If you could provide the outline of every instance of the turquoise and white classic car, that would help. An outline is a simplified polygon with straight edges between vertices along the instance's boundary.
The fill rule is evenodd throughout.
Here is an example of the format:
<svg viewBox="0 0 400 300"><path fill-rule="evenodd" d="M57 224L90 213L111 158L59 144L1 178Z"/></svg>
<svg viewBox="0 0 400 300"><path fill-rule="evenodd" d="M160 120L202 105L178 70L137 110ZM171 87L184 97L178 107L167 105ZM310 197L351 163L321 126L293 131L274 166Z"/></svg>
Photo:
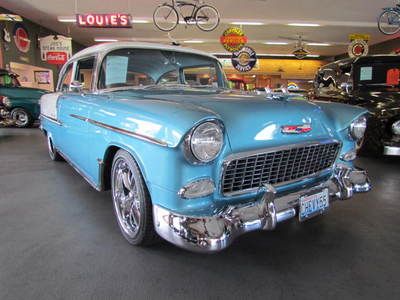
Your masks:
<svg viewBox="0 0 400 300"><path fill-rule="evenodd" d="M62 68L56 92L41 97L41 127L47 138L50 159L56 160L65 159L95 188L100 191L111 189L114 211L123 236L133 245L149 245L160 237L180 247L198 252L213 252L227 248L238 235L255 230L273 230L278 223L297 217L300 222L327 212L334 199L350 199L354 193L368 191L371 187L366 171L354 166L356 140L362 139L366 125L366 109L336 103L314 102L286 98L268 99L262 96L242 94L227 89L227 81L219 61L209 54L187 48L145 43L122 42L92 46L74 55Z"/></svg>

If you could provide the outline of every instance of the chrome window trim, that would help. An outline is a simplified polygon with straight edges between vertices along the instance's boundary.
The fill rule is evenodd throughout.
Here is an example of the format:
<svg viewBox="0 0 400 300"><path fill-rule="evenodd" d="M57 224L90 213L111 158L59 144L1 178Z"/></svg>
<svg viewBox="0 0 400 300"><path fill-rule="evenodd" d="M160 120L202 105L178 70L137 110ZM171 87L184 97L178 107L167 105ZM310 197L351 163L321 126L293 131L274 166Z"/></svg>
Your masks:
<svg viewBox="0 0 400 300"><path fill-rule="evenodd" d="M159 146L168 147L168 144L164 141L137 133L132 131L130 131L117 127L110 125L91 119L77 115L73 114L70 114L71 117L90 123L96 126L100 127L116 132L136 138L144 141L159 145Z"/></svg>
<svg viewBox="0 0 400 300"><path fill-rule="evenodd" d="M342 142L336 139L325 139L321 140L317 140L303 143L291 144L273 147L247 151L236 153L231 154L226 157L223 162L221 171L220 176L219 191L223 196L228 197L236 196L254 192L258 191L262 187L256 187L248 189L238 191L223 193L223 176L227 167L232 161L255 155L267 154L269 153L287 149L298 148L310 146L316 146L326 144L337 143L339 146L336 156L335 160L336 160L341 151L342 146ZM309 178L311 179L319 177L323 173L328 172L333 170L334 163L331 167L325 169L312 174L291 180L272 185L275 187L279 187L285 185L303 181L305 179Z"/></svg>

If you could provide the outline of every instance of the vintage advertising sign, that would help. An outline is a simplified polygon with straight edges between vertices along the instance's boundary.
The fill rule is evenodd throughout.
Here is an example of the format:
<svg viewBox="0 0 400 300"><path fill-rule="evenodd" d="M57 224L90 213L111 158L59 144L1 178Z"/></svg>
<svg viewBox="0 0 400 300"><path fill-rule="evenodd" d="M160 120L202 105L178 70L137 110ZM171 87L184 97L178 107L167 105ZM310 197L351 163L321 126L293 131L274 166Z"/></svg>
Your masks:
<svg viewBox="0 0 400 300"><path fill-rule="evenodd" d="M305 49L301 47L296 49L291 53L298 59L302 59L306 57L309 53L310 52Z"/></svg>
<svg viewBox="0 0 400 300"><path fill-rule="evenodd" d="M223 46L226 50L230 52L234 52L238 51L244 47L248 40L241 28L235 27L230 27L224 31L221 37L220 36L220 41Z"/></svg>
<svg viewBox="0 0 400 300"><path fill-rule="evenodd" d="M79 27L96 28L132 28L131 21L131 15L124 13L110 13L108 14L76 14L76 22Z"/></svg>
<svg viewBox="0 0 400 300"><path fill-rule="evenodd" d="M257 60L257 58L255 50L250 47L244 46L246 47L244 47L238 51L233 53L231 59L233 67L240 72L247 72L251 71L256 64Z"/></svg>
<svg viewBox="0 0 400 300"><path fill-rule="evenodd" d="M357 39L358 40L353 40L348 47L348 53L350 57L358 57L365 56L367 55L369 50L367 42L365 40L361 40Z"/></svg>
<svg viewBox="0 0 400 300"><path fill-rule="evenodd" d="M72 47L71 38L65 37L60 35L56 36L52 35L48 35L50 36L43 37L39 39L40 41L41 59L48 62L50 64L55 64L62 65L71 57L72 53Z"/></svg>
<svg viewBox="0 0 400 300"><path fill-rule="evenodd" d="M398 85L400 82L400 69L396 68L392 68L387 71L386 82L387 85Z"/></svg>
<svg viewBox="0 0 400 300"><path fill-rule="evenodd" d="M29 51L31 42L29 38L29 35L27 30L22 24L18 23L16 23L14 28L13 35L15 44L18 50L24 53L26 53Z"/></svg>

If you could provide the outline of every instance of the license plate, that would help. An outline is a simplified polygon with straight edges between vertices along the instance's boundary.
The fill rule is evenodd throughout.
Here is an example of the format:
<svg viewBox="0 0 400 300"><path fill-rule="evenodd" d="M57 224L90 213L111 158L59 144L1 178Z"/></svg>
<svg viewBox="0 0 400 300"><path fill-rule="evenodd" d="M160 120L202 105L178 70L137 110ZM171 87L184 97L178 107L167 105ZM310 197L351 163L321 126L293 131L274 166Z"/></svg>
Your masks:
<svg viewBox="0 0 400 300"><path fill-rule="evenodd" d="M323 213L329 208L329 196L328 189L325 189L320 192L313 194L304 196L299 199L299 218L300 222L301 222Z"/></svg>

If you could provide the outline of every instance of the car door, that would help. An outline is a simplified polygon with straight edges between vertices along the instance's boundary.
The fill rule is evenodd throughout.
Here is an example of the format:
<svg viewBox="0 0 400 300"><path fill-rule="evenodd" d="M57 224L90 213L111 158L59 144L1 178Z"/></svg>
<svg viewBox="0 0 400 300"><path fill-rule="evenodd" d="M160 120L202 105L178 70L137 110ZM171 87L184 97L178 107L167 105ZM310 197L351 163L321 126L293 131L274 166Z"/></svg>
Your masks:
<svg viewBox="0 0 400 300"><path fill-rule="evenodd" d="M72 81L69 87L58 100L58 116L63 128L63 133L62 137L58 142L61 146L63 153L78 170L91 181L93 181L88 171L88 153L89 147L88 126L87 120L89 116L91 105L90 99L96 59L94 56L79 59L74 65L74 69Z"/></svg>

